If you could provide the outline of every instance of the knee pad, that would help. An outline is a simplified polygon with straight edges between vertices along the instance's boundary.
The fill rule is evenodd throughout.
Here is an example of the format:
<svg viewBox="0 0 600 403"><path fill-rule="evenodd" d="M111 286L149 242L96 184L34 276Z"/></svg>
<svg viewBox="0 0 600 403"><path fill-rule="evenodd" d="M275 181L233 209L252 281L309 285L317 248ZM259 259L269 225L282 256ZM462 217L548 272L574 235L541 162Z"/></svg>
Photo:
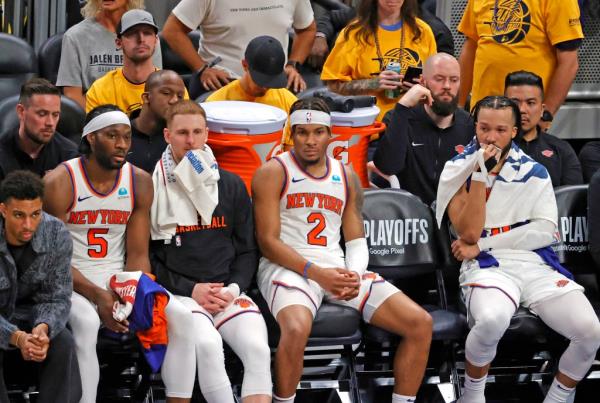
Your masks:
<svg viewBox="0 0 600 403"><path fill-rule="evenodd" d="M468 361L476 366L484 366L488 364L494 359L498 342L510 324L510 317L503 317L501 313L487 311L477 317L475 324L469 333L467 339L465 355Z"/></svg>
<svg viewBox="0 0 600 403"><path fill-rule="evenodd" d="M264 340L254 338L248 342L244 344L243 351L239 354L244 366L244 374L241 393L242 398L252 395L272 395L271 370L270 372L271 356L269 345Z"/></svg>

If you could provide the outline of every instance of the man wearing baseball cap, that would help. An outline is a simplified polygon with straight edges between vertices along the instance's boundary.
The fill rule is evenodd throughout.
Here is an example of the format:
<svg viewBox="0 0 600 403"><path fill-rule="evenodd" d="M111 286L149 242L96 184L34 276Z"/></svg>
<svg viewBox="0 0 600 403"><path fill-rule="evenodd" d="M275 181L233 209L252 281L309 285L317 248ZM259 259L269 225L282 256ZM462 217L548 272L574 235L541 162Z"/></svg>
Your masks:
<svg viewBox="0 0 600 403"><path fill-rule="evenodd" d="M117 37L115 41L117 47L123 50L123 66L108 73L93 83L86 95L86 113L98 106L106 104L115 104L129 115L133 111L140 108L142 104L141 96L144 91L144 84L150 74L158 69L152 61L152 56L158 45L158 28L151 14L144 10L138 9L128 10L122 17L117 27Z"/></svg>
<svg viewBox="0 0 600 403"><path fill-rule="evenodd" d="M254 102L270 105L281 109L287 112L298 98L286 88L287 82L287 77L284 70L285 56L281 43L273 37L267 36L260 36L251 40L245 50L244 58L241 62L244 72L241 78L230 83L216 91L207 98L207 102L224 100ZM292 144L288 126L286 126L282 143L287 146Z"/></svg>

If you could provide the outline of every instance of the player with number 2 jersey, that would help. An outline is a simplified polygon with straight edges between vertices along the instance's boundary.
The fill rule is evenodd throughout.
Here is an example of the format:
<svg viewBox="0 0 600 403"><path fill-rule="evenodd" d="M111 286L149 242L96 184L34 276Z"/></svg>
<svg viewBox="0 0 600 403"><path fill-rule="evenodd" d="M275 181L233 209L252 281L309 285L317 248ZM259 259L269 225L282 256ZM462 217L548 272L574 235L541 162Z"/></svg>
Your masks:
<svg viewBox="0 0 600 403"><path fill-rule="evenodd" d="M394 364L395 382L393 403L413 402L425 369L431 337L431 318L426 312L391 284L374 273L367 271L369 252L364 233L362 214L362 189L355 173L339 161L326 155L327 146L331 137L331 122L329 110L324 102L317 98L305 98L293 104L290 113L290 125L294 145L292 150L277 156L257 170L252 182L255 223L257 238L263 257L260 262L257 277L259 288L281 330L281 336L275 359L275 387L273 402L293 402L302 371L304 349L310 333L313 319L323 301L348 307L358 310L365 321L402 336ZM342 232L345 240L345 254L340 245Z"/></svg>

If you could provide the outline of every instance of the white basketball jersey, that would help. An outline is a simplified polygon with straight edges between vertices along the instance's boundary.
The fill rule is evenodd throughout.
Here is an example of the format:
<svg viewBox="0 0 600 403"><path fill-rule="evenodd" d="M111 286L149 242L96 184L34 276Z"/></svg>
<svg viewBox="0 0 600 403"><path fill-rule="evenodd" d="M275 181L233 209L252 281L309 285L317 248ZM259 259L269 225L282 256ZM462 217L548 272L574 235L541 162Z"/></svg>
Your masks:
<svg viewBox="0 0 600 403"><path fill-rule="evenodd" d="M107 280L110 276L123 270L125 262L125 243L126 227L134 205L134 177L133 166L127 163L120 169L113 188L106 194L102 194L96 191L88 179L81 158L75 158L64 163L69 173L73 187L73 200L67 216L67 225L73 240L73 249L72 266L77 269L89 280L99 286L104 288Z"/></svg>
<svg viewBox="0 0 600 403"><path fill-rule="evenodd" d="M342 217L348 195L348 185L344 167L340 161L327 157L327 171L323 177L317 178L305 171L296 160L292 152L286 152L274 158L281 163L285 170L285 178L280 201L280 217L281 223L280 238L283 242L297 250L304 257L318 260L325 254L333 254L337 256L344 256L340 244Z"/></svg>

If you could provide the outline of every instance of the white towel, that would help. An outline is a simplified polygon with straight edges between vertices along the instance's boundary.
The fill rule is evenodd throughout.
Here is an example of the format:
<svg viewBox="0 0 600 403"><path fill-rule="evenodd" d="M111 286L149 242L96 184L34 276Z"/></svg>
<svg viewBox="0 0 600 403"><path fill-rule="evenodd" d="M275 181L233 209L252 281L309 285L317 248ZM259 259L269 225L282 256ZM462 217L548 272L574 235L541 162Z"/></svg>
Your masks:
<svg viewBox="0 0 600 403"><path fill-rule="evenodd" d="M558 218L556 203L550 178L546 169L523 152L516 144L512 143L511 148L502 168L497 176L486 204L485 228L496 228L536 219L546 219L557 225ZM474 138L464 151L446 163L440 177L437 194L436 207L436 218L439 227L449 202L474 171L478 163L482 173L487 174L480 149Z"/></svg>
<svg viewBox="0 0 600 403"><path fill-rule="evenodd" d="M190 150L177 165L173 158L170 144L165 150L153 173L154 197L151 209L151 236L152 240L170 239L175 235L177 226L190 226L198 224L198 215L200 216L202 225L210 224L214 210L218 203L218 183L219 177L218 166L211 149L206 144L204 150Z"/></svg>

